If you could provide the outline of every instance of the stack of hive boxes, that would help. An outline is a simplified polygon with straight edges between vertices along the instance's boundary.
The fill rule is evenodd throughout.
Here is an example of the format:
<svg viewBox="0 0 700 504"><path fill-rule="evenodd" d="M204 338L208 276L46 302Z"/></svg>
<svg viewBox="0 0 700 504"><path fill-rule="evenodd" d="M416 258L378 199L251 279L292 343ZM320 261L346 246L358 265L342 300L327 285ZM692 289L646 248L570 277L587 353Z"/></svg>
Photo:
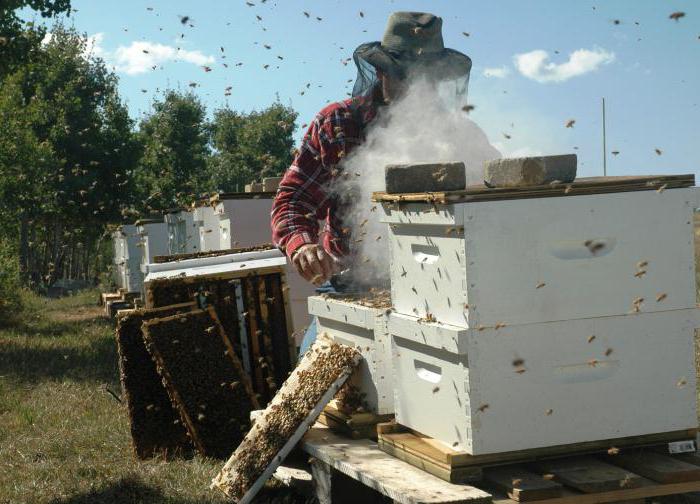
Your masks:
<svg viewBox="0 0 700 504"><path fill-rule="evenodd" d="M393 312L386 319L391 341L396 422L455 448L476 455L684 430L697 427L693 333L697 324L693 234L693 216L697 196L694 187L626 192L593 191L580 195L559 193L544 197L464 198L437 204L427 194L425 201L398 204L378 193L389 232Z"/></svg>

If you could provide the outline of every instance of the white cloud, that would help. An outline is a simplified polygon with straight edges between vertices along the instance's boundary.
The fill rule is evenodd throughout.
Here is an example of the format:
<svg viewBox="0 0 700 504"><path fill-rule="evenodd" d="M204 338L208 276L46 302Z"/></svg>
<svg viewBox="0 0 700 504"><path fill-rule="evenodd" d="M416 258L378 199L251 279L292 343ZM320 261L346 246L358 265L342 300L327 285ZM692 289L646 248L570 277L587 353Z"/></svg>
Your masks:
<svg viewBox="0 0 700 504"><path fill-rule="evenodd" d="M191 50L179 49L173 46L143 41L134 41L128 46L119 46L114 52L112 56L112 61L118 71L131 75L141 74L150 71L152 67L171 61L182 61L198 65L204 65L213 64L216 59L212 56L208 56L197 50Z"/></svg>
<svg viewBox="0 0 700 504"><path fill-rule="evenodd" d="M484 69L483 74L485 77L492 78L503 78L510 74L510 69L504 65L504 66L493 68L488 68Z"/></svg>
<svg viewBox="0 0 700 504"><path fill-rule="evenodd" d="M119 46L114 52L106 51L102 45L105 33L99 32L87 37L86 46L83 57L94 56L102 58L109 63L114 66L115 70L130 75L135 75L148 72L155 66L168 62L182 61L200 66L215 64L215 57L207 55L198 50L187 50L173 46L145 41L134 41L128 46ZM52 32L47 32L41 44L49 44L53 37Z"/></svg>
<svg viewBox="0 0 700 504"><path fill-rule="evenodd" d="M514 55L514 61L515 65L522 75L538 82L563 82L573 77L578 76L594 71L602 65L609 64L615 60L615 54L600 48L591 49L579 49L570 54L568 61L558 64L549 61L549 54L543 50L536 50L526 53Z"/></svg>

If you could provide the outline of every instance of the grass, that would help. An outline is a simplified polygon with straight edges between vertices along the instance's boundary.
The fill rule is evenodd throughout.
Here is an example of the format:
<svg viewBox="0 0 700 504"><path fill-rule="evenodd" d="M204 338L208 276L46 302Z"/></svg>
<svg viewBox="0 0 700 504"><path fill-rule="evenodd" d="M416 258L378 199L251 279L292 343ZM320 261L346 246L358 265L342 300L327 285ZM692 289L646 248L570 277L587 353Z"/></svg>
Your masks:
<svg viewBox="0 0 700 504"><path fill-rule="evenodd" d="M27 295L25 309L16 326L0 330L0 504L30 503L75 504L116 503L168 503L175 504L228 502L217 491L208 489L211 479L223 465L221 461L202 458L165 462L161 460L139 461L133 456L125 408L106 389L120 395L113 325L95 304L97 291L86 291L75 296L61 299L44 299ZM270 490L267 497L276 502L293 502L293 497Z"/></svg>

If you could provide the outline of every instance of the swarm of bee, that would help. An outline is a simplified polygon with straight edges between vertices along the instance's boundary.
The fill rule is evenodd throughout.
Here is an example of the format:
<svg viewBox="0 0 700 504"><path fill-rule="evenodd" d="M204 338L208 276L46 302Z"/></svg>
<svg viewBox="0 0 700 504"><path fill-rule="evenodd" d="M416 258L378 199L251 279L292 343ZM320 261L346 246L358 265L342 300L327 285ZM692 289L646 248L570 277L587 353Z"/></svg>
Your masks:
<svg viewBox="0 0 700 504"><path fill-rule="evenodd" d="M270 464L281 462L280 451L299 428L335 381L343 374L355 368L359 362L359 352L355 349L347 346L320 340L315 343L305 355L300 364L282 386L277 394L249 432L212 483L230 497L240 500L252 486Z"/></svg>

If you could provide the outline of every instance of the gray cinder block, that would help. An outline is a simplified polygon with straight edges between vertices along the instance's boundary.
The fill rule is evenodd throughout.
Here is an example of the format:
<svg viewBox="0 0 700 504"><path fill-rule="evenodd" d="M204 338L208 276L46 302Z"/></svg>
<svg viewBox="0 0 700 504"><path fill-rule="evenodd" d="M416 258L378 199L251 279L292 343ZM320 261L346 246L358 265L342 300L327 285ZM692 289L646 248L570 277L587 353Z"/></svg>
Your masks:
<svg viewBox="0 0 700 504"><path fill-rule="evenodd" d="M262 183L264 192L276 192L282 179L282 177L268 177L263 179Z"/></svg>
<svg viewBox="0 0 700 504"><path fill-rule="evenodd" d="M484 171L484 180L486 185L490 187L511 187L545 185L555 181L565 183L571 182L576 178L577 158L576 154L565 154L560 155L497 159L487 162Z"/></svg>
<svg viewBox="0 0 700 504"><path fill-rule="evenodd" d="M465 165L461 162L451 162L447 163L427 163L393 164L385 166L386 193L411 193L445 191L460 190L465 189L466 183Z"/></svg>

